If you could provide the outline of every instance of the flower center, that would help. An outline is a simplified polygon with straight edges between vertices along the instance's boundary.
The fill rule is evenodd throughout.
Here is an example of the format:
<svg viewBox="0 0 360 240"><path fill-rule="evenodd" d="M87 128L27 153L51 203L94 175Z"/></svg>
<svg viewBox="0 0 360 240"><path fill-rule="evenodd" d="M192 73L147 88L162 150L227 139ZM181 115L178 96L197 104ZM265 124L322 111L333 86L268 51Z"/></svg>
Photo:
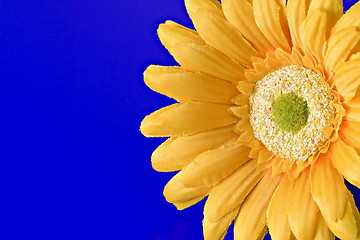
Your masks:
<svg viewBox="0 0 360 240"><path fill-rule="evenodd" d="M273 102L272 107L273 121L278 125L280 129L288 132L297 133L306 125L309 113L308 107L307 106L307 102L301 97L292 92L282 94L276 98Z"/></svg>
<svg viewBox="0 0 360 240"><path fill-rule="evenodd" d="M310 156L317 152L321 146L325 144L327 140L323 131L327 127L333 127L332 121L335 115L335 109L333 101L333 96L328 86L321 78L321 76L312 70L298 65L294 65L284 67L267 75L262 79L256 83L254 90L249 99L250 113L250 121L255 137L260 141L271 151L280 157L295 160L304 161Z"/></svg>

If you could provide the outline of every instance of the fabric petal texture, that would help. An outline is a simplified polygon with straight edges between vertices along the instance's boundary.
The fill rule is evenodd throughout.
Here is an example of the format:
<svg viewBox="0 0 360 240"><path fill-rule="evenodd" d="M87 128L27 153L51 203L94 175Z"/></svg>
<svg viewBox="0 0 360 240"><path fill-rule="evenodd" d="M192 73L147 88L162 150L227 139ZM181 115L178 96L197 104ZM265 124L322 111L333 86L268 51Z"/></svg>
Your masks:
<svg viewBox="0 0 360 240"><path fill-rule="evenodd" d="M157 31L160 41L179 65L175 66L150 65L144 72L144 83L154 91L173 99L176 103L162 108L146 116L139 127L145 137L168 137L151 155L152 168L160 172L177 172L166 185L163 193L166 200L180 210L190 207L204 199L203 235L205 240L229 239L225 236L233 224L234 240L261 240L269 233L270 239L281 240L298 239L303 240L360 239L360 215L353 196L347 187L349 183L360 189L360 2L356 3L344 14L342 0L185 0L185 7L195 27L186 27L171 21L166 21L160 25Z"/></svg>
<svg viewBox="0 0 360 240"><path fill-rule="evenodd" d="M274 50L274 47L263 34L256 24L253 12L253 6L249 1L245 0L223 0L222 3L223 10L226 17L240 32L255 48L262 56L266 56L266 52Z"/></svg>

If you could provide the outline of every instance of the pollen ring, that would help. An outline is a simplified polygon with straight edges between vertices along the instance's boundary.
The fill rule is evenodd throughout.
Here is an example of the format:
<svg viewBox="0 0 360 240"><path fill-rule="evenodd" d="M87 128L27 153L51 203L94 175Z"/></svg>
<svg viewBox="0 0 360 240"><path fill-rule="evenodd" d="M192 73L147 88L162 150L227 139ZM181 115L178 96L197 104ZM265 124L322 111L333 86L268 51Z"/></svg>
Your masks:
<svg viewBox="0 0 360 240"><path fill-rule="evenodd" d="M287 66L268 74L262 79L256 83L254 90L249 99L250 111L250 121L255 137L260 141L271 151L280 157L295 160L304 161L310 156L318 151L319 149L327 140L323 132L324 127L333 127L332 121L335 116L335 109L332 95L329 86L322 80L321 76L312 70L298 65Z"/></svg>

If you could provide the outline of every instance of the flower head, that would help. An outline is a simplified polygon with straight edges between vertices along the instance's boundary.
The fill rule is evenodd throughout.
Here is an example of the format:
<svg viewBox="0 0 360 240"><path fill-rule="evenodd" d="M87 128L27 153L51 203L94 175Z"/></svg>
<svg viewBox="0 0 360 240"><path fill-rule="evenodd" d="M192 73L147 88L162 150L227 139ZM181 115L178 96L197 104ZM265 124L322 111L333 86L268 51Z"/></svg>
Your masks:
<svg viewBox="0 0 360 240"><path fill-rule="evenodd" d="M262 239L268 231L273 239L333 239L334 235L341 239L360 239L360 216L352 195L345 185L344 178L353 185L360 187L360 75L360 1L344 14L341 0L245 0L223 0L221 4L216 0L185 0L186 7L195 27L194 31L170 21L160 25L158 32L161 41L180 65L172 67L149 66L144 75L146 84L155 91L176 99L179 103L165 107L144 118L140 128L143 134L150 137L171 137L154 151L152 158L153 168L159 171L179 171L167 184L164 191L165 198L179 209L187 208L208 196L204 211L203 229L205 240L222 239L234 219L234 239Z"/></svg>

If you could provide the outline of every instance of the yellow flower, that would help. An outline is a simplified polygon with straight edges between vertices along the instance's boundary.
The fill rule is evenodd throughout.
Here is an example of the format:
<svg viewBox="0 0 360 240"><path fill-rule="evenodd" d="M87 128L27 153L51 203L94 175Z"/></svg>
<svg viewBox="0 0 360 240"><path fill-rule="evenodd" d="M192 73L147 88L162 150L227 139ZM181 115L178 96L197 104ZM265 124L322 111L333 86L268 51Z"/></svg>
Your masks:
<svg viewBox="0 0 360 240"><path fill-rule="evenodd" d="M352 195L345 185L343 179L360 188L360 98L360 1L343 15L342 0L287 0L243 0L222 0L221 4L216 0L185 0L186 7L197 31L191 30L170 21L160 25L158 32L161 41L180 65L172 67L149 66L144 75L146 84L155 91L175 99L180 102L156 111L144 119L140 128L144 135L150 137L171 137L154 151L151 161L155 170L166 172L181 170L167 184L164 191L165 198L179 209L187 208L208 196L204 210L203 230L205 240L222 239L233 219L235 239L262 239L269 230L272 239L334 239L334 235L341 239L360 239L360 216Z"/></svg>

